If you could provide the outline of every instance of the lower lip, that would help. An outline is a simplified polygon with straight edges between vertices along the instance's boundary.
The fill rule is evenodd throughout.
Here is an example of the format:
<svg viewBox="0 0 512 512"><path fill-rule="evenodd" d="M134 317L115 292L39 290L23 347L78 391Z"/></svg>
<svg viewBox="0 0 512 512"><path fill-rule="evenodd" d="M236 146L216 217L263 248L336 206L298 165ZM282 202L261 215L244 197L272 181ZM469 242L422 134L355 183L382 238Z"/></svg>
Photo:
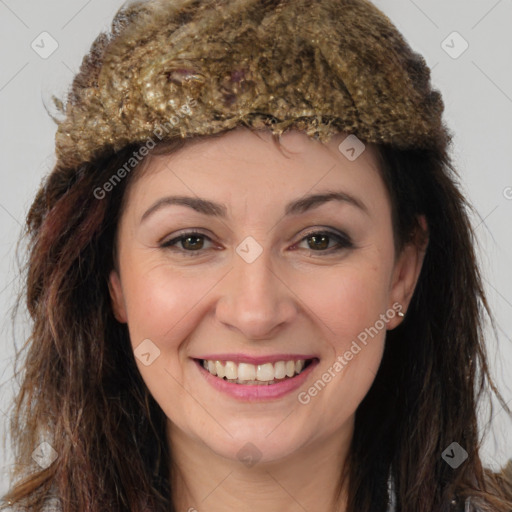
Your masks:
<svg viewBox="0 0 512 512"><path fill-rule="evenodd" d="M238 399L253 401L260 401L280 398L290 393L300 387L305 381L319 362L318 359L313 359L309 366L296 376L271 385L247 385L232 383L218 377L214 376L202 366L202 362L198 360L194 360L201 374L206 380L206 381L216 389Z"/></svg>

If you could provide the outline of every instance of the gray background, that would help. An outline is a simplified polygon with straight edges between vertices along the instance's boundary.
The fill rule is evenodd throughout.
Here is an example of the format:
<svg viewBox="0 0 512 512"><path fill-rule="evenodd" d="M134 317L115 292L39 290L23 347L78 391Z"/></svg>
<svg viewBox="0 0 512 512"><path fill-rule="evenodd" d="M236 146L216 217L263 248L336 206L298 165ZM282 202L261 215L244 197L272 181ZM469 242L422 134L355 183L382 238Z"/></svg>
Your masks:
<svg viewBox="0 0 512 512"><path fill-rule="evenodd" d="M479 213L473 217L474 231L481 246L479 251L486 290L497 321L498 339L488 329L488 341L492 370L507 402L512 406L512 240L510 225L512 218L512 30L512 0L376 0L375 4L387 14L414 48L423 54L432 71L433 82L443 95L446 107L445 118L455 134L454 155L461 177L461 187ZM98 32L107 29L114 14L123 3L118 0L54 0L50 3L31 0L0 0L0 123L2 150L0 170L0 224L2 231L0 242L0 307L2 323L0 377L0 434L4 435L8 419L8 406L16 386L12 378L14 342L21 346L28 331L23 317L12 327L10 316L14 298L22 284L16 274L15 247L25 215L42 177L51 170L54 163L53 144L55 126L45 110L45 104L51 108L50 95L63 96L84 55ZM511 421L498 405L494 411L491 431L484 441L483 459L485 464L496 469L512 456ZM0 494L7 490L6 471L12 460L8 441L1 455ZM47 57L52 44L59 47Z"/></svg>

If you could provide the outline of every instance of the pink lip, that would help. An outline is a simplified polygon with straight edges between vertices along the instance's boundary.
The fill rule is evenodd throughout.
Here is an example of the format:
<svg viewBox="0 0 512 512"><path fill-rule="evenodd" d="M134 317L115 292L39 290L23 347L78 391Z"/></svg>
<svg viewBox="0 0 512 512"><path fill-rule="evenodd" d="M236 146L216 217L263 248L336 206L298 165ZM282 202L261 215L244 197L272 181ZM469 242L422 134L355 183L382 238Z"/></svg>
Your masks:
<svg viewBox="0 0 512 512"><path fill-rule="evenodd" d="M273 363L277 361L304 360L314 359L318 357L310 354L275 354L264 356L251 356L242 354L225 353L221 354L210 354L201 356L194 359L200 359L216 361L231 361L236 364L243 363L247 363L256 365L258 364Z"/></svg>
<svg viewBox="0 0 512 512"><path fill-rule="evenodd" d="M278 383L270 385L245 385L233 383L212 375L203 367L200 360L194 360L200 373L212 387L237 399L248 401L261 401L280 398L300 387L305 381L320 361L316 358L300 374L292 378L284 380ZM305 356L304 359L311 359ZM303 358L302 355L299 359Z"/></svg>

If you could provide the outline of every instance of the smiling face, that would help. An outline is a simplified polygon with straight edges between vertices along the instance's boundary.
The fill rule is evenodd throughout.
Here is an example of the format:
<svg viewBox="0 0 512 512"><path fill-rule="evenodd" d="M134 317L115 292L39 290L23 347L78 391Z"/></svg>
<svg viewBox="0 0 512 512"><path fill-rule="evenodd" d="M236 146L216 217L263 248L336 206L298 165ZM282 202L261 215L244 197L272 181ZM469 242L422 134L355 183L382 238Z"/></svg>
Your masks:
<svg viewBox="0 0 512 512"><path fill-rule="evenodd" d="M285 155L274 145L267 131L258 135L242 127L221 136L192 144L171 155L150 156L143 172L130 186L118 228L118 270L111 272L110 287L116 319L128 323L131 341L143 380L168 418L170 436L236 461L252 442L262 462L275 460L339 438L350 439L355 411L372 384L382 357L386 331L400 323L397 302L405 313L421 268L423 252L410 245L395 260L390 200L378 170L374 148L370 145L352 162L337 149L346 136L338 135L325 145L299 132L287 132L281 139ZM274 380L266 385L233 383L210 374L201 362L211 360L209 369L247 380ZM301 368L300 359L307 365L297 377L288 377Z"/></svg>

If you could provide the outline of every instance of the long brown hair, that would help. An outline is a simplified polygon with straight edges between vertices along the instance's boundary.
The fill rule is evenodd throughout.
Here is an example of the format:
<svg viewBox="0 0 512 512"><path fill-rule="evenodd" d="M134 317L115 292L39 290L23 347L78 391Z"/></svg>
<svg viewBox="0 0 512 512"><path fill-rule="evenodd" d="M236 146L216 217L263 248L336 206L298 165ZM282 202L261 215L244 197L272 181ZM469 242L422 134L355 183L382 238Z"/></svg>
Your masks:
<svg viewBox="0 0 512 512"><path fill-rule="evenodd" d="M60 497L64 511L116 511L173 510L169 480L170 455L165 436L165 415L148 391L137 370L126 326L113 317L107 283L114 264L113 252L116 229L126 188L138 172L136 168L100 200L93 191L106 182L140 147L132 144L117 153L74 170L55 168L42 185L27 215L26 234L29 258L26 267L26 301L33 324L22 367L23 378L12 416L11 435L17 455L11 478L19 480L3 500L34 508L51 492ZM400 151L380 145L381 170L392 199L393 227L398 251L414 232L417 214L425 214L429 228L429 244L415 293L403 323L388 333L383 360L372 387L357 410L354 437L349 458L349 512L385 511L388 474L394 477L398 510L425 512L449 510L452 499L462 505L467 497L483 510L511 511L511 483L481 468L476 410L478 398L490 388L510 414L489 374L482 330L483 312L489 313L474 253L475 240L466 211L469 206L457 188L455 173L445 150ZM41 443L43 431L59 458L45 470L31 460L32 451ZM455 440L470 454L458 469L452 469L440 455ZM181 139L158 145L153 152L172 152L187 143Z"/></svg>
<svg viewBox="0 0 512 512"><path fill-rule="evenodd" d="M108 276L114 265L114 240L127 188L138 175L140 163L118 182L109 181L138 152L143 143L128 145L114 153L106 153L73 169L57 165L41 185L27 216L25 237L27 259L23 269L26 286L23 294L32 321L30 337L16 355L15 374L21 376L20 389L12 405L10 435L16 460L11 473L12 489L2 500L37 511L48 496L57 495L65 512L174 511L169 476L172 458L165 435L166 417L149 392L137 369L126 325L115 321L108 288ZM476 404L494 393L507 413L511 414L493 381L488 368L484 335L485 315L494 323L483 289L475 253L476 242L468 215L471 207L459 189L459 177L449 157L450 135L440 127L435 148L402 150L386 145L377 145L381 171L391 197L395 246L398 251L417 234L416 216L424 213L429 227L429 242L418 284L403 323L388 333L383 359L373 385L356 412L355 431L347 463L349 512L385 512L388 503L387 488L389 474L395 483L397 512L444 512L452 509L463 510L467 497L477 510L508 512L512 511L512 478L508 469L498 476L481 466ZM468 452L468 459L454 470L440 455L455 441ZM39 466L31 456L45 439L58 457L47 467ZM152 152L173 153L192 138L160 142ZM74 86L94 80L87 59ZM94 193L108 182L113 185L100 197ZM340 467L340 489L344 473Z"/></svg>

